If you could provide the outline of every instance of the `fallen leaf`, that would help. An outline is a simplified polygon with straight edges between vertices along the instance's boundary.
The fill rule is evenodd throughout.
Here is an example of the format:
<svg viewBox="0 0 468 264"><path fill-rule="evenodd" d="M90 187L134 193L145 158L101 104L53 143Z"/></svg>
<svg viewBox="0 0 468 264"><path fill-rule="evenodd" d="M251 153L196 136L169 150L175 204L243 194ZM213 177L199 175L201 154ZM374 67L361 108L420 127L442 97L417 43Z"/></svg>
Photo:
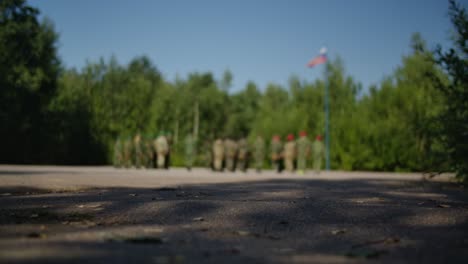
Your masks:
<svg viewBox="0 0 468 264"><path fill-rule="evenodd" d="M385 239L384 243L387 244L392 244L399 243L400 241L400 239L395 237L396 238L389 238Z"/></svg>
<svg viewBox="0 0 468 264"><path fill-rule="evenodd" d="M134 193L130 194L129 195L129 196L133 196L134 197L138 196L138 194L132 194Z"/></svg>
<svg viewBox="0 0 468 264"><path fill-rule="evenodd" d="M238 230L233 232L235 235L244 236L249 236L259 238L262 236L258 233L254 233L249 231L242 230Z"/></svg>
<svg viewBox="0 0 468 264"><path fill-rule="evenodd" d="M204 221L204 218L202 217L197 217L193 218L193 221L200 221L198 222Z"/></svg>
<svg viewBox="0 0 468 264"><path fill-rule="evenodd" d="M239 231L235 231L234 233L241 236L248 236L252 234L248 231L238 230Z"/></svg>
<svg viewBox="0 0 468 264"><path fill-rule="evenodd" d="M450 208L451 206L447 204L438 204L437 206L441 208Z"/></svg>
<svg viewBox="0 0 468 264"><path fill-rule="evenodd" d="M332 230L331 232L333 235L337 235L346 233L346 230L344 229L340 229L336 230Z"/></svg>
<svg viewBox="0 0 468 264"><path fill-rule="evenodd" d="M31 213L30 218L37 218L40 216L37 214L32 214Z"/></svg>
<svg viewBox="0 0 468 264"><path fill-rule="evenodd" d="M367 241L359 244L352 245L351 248L353 249L365 247L370 245L379 244L383 244L381 243L388 244L392 244L400 242L400 239L398 238L386 238L384 239Z"/></svg>

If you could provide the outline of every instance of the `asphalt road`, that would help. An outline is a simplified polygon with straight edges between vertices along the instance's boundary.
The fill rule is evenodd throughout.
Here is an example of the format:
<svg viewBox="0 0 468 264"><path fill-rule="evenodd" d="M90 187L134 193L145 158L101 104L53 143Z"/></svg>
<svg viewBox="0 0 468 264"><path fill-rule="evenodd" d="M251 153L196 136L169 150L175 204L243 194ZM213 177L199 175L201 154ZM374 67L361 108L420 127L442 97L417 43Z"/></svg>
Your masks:
<svg viewBox="0 0 468 264"><path fill-rule="evenodd" d="M232 263L468 263L468 191L447 176L426 180L419 174L348 172L323 172L317 176L310 172L303 176L287 173L277 174L271 171L240 173L215 173L201 168L188 172L182 169L158 170L117 169L104 167L15 166L0 165L0 263Z"/></svg>

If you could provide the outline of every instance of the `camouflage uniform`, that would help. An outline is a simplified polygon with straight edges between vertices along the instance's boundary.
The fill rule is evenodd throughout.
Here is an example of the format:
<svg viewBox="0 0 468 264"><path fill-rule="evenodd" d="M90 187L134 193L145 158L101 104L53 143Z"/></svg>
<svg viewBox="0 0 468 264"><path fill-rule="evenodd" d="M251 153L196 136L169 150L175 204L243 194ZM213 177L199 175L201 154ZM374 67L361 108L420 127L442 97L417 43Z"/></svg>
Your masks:
<svg viewBox="0 0 468 264"><path fill-rule="evenodd" d="M238 141L238 145L237 164L237 168L244 172L247 170L248 156L248 146L247 142L245 138L243 138Z"/></svg>
<svg viewBox="0 0 468 264"><path fill-rule="evenodd" d="M167 154L169 150L169 146L167 140L165 136L161 134L156 140L157 160L157 167L160 168L166 168L166 160Z"/></svg>
<svg viewBox="0 0 468 264"><path fill-rule="evenodd" d="M196 154L195 153L195 140L191 134L189 134L185 139L185 164L188 170L191 170L194 160Z"/></svg>
<svg viewBox="0 0 468 264"><path fill-rule="evenodd" d="M145 167L148 168L152 168L154 167L153 163L154 157L153 159L154 154L153 149L151 137L147 137L144 139L145 153Z"/></svg>
<svg viewBox="0 0 468 264"><path fill-rule="evenodd" d="M238 147L236 142L230 139L226 139L224 142L226 168L231 171L235 171L235 164L237 153L237 149Z"/></svg>
<svg viewBox="0 0 468 264"><path fill-rule="evenodd" d="M281 172L283 168L282 167L282 158L283 146L279 136L274 136L271 142L271 160L274 171L275 169L277 172Z"/></svg>
<svg viewBox="0 0 468 264"><path fill-rule="evenodd" d="M166 138L168 146L168 149L166 155L164 167L167 169L169 169L171 162L171 153L173 141L173 138L170 132L168 132Z"/></svg>
<svg viewBox="0 0 468 264"><path fill-rule="evenodd" d="M202 159L204 163L204 165L208 168L214 169L213 164L213 150L209 140L205 140L202 147L203 148L202 153Z"/></svg>
<svg viewBox="0 0 468 264"><path fill-rule="evenodd" d="M158 168L158 157L157 146L157 142L158 136L156 135L154 135L151 140L151 144L153 155L153 162L154 168Z"/></svg>
<svg viewBox="0 0 468 264"><path fill-rule="evenodd" d="M255 142L255 155L254 153L255 159L255 165L257 172L260 172L263 167L264 158L265 154L265 143L262 137L261 136L257 136L257 138Z"/></svg>
<svg viewBox="0 0 468 264"><path fill-rule="evenodd" d="M136 134L133 141L133 152L134 164L136 168L140 168L144 163L144 151L142 147L142 142L140 134Z"/></svg>
<svg viewBox="0 0 468 264"><path fill-rule="evenodd" d="M132 142L131 138L127 138L124 142L124 165L126 168L130 168L132 165Z"/></svg>
<svg viewBox="0 0 468 264"><path fill-rule="evenodd" d="M303 174L305 171L307 167L307 158L309 157L310 153L311 144L310 140L306 136L305 132L301 132L301 136L297 141L297 163L298 173Z"/></svg>
<svg viewBox="0 0 468 264"><path fill-rule="evenodd" d="M284 152L283 157L284 155L285 168L287 171L292 172L294 171L294 161L296 157L297 152L296 143L294 140L294 136L292 134L288 135L288 141L285 145L284 148Z"/></svg>
<svg viewBox="0 0 468 264"><path fill-rule="evenodd" d="M320 173L321 166L322 160L325 155L325 148L323 143L321 140L321 136L317 136L317 137L312 146L313 154L313 165L315 173Z"/></svg>
<svg viewBox="0 0 468 264"><path fill-rule="evenodd" d="M116 141L114 147L114 156L113 163L114 167L118 168L122 166L123 164L123 157L124 153L123 149L123 145L122 141L119 136L119 138Z"/></svg>
<svg viewBox="0 0 468 264"><path fill-rule="evenodd" d="M224 156L224 145L222 140L220 139L216 139L213 144L213 159L214 157L213 164L214 170L218 171L222 171L222 164Z"/></svg>

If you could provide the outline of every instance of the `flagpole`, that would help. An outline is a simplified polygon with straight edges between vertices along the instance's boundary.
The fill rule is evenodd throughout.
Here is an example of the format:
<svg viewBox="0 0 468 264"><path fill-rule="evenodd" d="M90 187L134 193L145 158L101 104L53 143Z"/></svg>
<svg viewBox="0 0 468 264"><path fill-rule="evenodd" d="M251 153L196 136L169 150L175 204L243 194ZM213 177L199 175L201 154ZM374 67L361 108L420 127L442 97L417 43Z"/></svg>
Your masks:
<svg viewBox="0 0 468 264"><path fill-rule="evenodd" d="M326 151L325 155L326 159L326 170L329 171L330 169L330 146L329 115L329 86L328 79L327 70L325 67L325 73L324 71L325 79L324 107L325 113L325 145ZM327 59L326 55L327 51L327 47L322 47L320 50L320 55L312 60L308 63L308 67L313 67L320 64L326 63Z"/></svg>
<svg viewBox="0 0 468 264"><path fill-rule="evenodd" d="M327 71L325 68L325 96L324 100L325 114L325 131L326 157L326 170L330 172L330 144L329 123L329 85L327 73Z"/></svg>

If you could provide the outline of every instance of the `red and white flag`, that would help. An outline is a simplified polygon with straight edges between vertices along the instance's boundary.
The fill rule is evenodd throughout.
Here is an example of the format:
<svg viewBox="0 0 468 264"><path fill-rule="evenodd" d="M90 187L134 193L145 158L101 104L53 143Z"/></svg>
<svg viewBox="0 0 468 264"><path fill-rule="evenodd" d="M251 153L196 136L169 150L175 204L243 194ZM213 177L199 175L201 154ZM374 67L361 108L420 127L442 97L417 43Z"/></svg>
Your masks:
<svg viewBox="0 0 468 264"><path fill-rule="evenodd" d="M317 65L319 65L325 63L326 63L327 59L326 52L327 52L326 48L322 48L319 55L310 61L308 61L310 62L306 65L311 68Z"/></svg>

